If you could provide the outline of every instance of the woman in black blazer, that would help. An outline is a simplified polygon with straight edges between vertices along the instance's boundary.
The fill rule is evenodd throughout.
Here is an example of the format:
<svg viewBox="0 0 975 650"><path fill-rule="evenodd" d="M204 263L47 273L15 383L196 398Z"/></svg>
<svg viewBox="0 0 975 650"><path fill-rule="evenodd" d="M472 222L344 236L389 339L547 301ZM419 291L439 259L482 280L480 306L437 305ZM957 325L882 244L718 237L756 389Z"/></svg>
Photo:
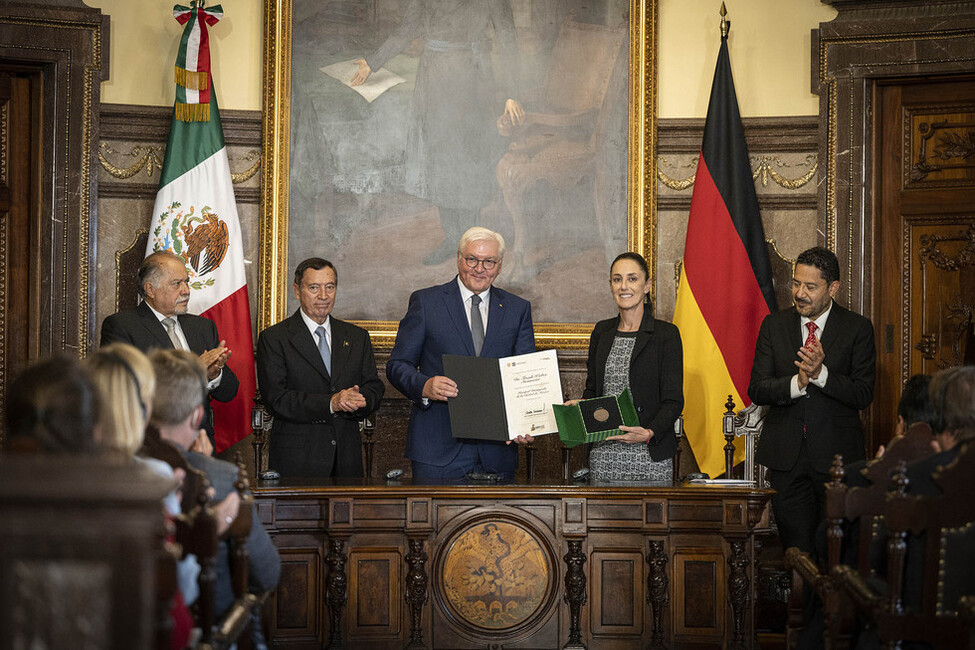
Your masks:
<svg viewBox="0 0 975 650"><path fill-rule="evenodd" d="M638 427L621 426L622 433L593 444L590 450L589 464L593 479L599 481L672 480L672 459L676 450L674 423L683 410L683 360L681 339L677 326L654 318L648 294L651 287L647 262L642 256L632 252L624 252L615 259L610 270L610 287L620 315L596 324L591 335L587 364L587 375L584 399L619 393L629 386L640 422Z"/></svg>

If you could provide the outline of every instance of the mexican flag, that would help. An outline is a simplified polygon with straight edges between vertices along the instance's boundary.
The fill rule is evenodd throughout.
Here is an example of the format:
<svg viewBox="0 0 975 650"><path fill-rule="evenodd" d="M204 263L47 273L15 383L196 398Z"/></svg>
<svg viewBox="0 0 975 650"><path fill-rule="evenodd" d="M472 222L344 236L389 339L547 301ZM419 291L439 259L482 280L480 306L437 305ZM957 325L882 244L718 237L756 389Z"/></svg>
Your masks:
<svg viewBox="0 0 975 650"><path fill-rule="evenodd" d="M216 452L224 450L250 434L250 414L256 386L250 311L246 282L240 225L216 98L212 83L207 27L215 24L223 15L219 5L203 9L203 2L192 1L190 6L175 5L175 19L185 26L180 43L175 75L177 90L173 117L149 234L147 253L168 249L186 260L191 288L189 311L215 321L220 336L232 352L228 365L238 377L240 384L236 399L227 403L213 402Z"/></svg>

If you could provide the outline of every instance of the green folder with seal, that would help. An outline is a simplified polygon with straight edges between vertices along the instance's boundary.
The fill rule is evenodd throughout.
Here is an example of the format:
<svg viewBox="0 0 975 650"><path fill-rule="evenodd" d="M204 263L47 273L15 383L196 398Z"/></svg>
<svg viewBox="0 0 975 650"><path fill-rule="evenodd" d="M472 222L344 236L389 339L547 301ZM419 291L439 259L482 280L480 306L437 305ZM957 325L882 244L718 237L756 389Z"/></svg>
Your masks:
<svg viewBox="0 0 975 650"><path fill-rule="evenodd" d="M553 410L560 438L567 447L604 440L609 437L623 433L617 428L621 425L639 426L639 421L629 389L625 389L619 396L607 396L583 400L572 406L553 404Z"/></svg>

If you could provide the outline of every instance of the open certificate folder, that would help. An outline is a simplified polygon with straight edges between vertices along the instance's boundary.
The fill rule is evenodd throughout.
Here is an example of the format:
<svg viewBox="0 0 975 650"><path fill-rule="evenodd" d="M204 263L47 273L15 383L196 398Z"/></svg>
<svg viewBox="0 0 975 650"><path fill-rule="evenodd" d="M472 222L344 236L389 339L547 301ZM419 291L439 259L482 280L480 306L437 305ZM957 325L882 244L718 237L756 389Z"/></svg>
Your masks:
<svg viewBox="0 0 975 650"><path fill-rule="evenodd" d="M547 350L498 359L451 355L443 355L444 375L457 382L458 396L447 400L453 437L503 441L511 440L520 435L536 436L556 432L557 428L551 404L563 402L556 350Z"/></svg>
<svg viewBox="0 0 975 650"><path fill-rule="evenodd" d="M613 395L583 400L572 406L557 404L553 406L561 440L570 448L582 444L604 440L610 436L623 434L618 427L622 425L631 426L639 426L638 416L628 388L618 396Z"/></svg>

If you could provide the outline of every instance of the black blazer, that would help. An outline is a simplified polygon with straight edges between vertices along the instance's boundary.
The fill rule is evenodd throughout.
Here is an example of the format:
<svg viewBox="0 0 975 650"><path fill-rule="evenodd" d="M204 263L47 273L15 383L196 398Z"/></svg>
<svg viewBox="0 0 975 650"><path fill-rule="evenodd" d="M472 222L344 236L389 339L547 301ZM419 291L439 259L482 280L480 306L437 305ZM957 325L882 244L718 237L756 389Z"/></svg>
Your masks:
<svg viewBox="0 0 975 650"><path fill-rule="evenodd" d="M637 333L629 369L629 385L641 426L655 432L648 444L651 458L657 462L674 456L676 449L675 422L682 412L684 403L682 342L678 328L672 324L653 318L648 306L645 310L641 326ZM591 335L587 364L587 377L583 398L587 399L604 395L604 378L606 362L619 326L619 316L597 323Z"/></svg>
<svg viewBox="0 0 975 650"><path fill-rule="evenodd" d="M100 345L104 346L113 342L122 342L130 344L144 352L148 352L154 349L173 349L173 345L164 327L145 302L141 302L137 307L120 311L105 318L102 325ZM220 341L216 326L211 320L197 315L185 314L177 317L181 328L191 351L197 354L218 347ZM209 393L210 398L227 403L235 398L240 382L230 366L234 363L232 355L224 367L220 384ZM212 412L207 402L204 425L212 442L213 440Z"/></svg>
<svg viewBox="0 0 975 650"><path fill-rule="evenodd" d="M798 371L794 363L804 342L800 326L800 316L793 307L765 317L760 329L748 391L749 398L757 404L770 406L756 452L756 461L773 470L789 471L797 461L804 434L813 470L828 473L834 454L842 454L844 461L851 462L866 457L859 411L869 406L873 398L876 359L873 327L869 320L834 303L820 339L825 355L824 364L828 370L827 384L822 389L809 383L805 398L791 399L790 381Z"/></svg>
<svg viewBox="0 0 975 650"><path fill-rule="evenodd" d="M377 373L369 334L362 328L331 317L331 375L326 371L315 340L302 319L299 308L292 316L262 332L259 337L256 357L258 381L264 402L274 418L270 440L270 467L285 476L331 476L333 472L337 476L363 476L359 421L378 407L385 388ZM331 395L357 384L367 403L366 407L353 413L330 413Z"/></svg>

